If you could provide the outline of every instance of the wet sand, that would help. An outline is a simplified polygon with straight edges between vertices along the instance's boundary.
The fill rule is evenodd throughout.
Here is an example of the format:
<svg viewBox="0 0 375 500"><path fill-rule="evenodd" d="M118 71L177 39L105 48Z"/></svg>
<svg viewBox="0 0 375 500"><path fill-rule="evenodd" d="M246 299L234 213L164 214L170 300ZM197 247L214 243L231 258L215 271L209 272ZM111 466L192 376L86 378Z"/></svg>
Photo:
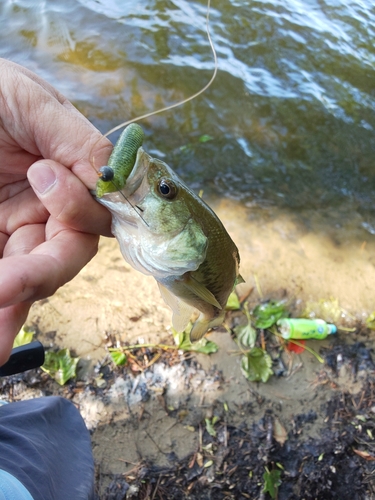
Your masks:
<svg viewBox="0 0 375 500"><path fill-rule="evenodd" d="M224 327L209 335L219 346L219 351L211 356L196 354L189 365L182 363L169 367L159 362L143 373L120 374L102 397L83 390L73 397L93 434L94 453L103 478L102 488L108 484L108 478L132 468L134 463L146 460L158 465L167 465L170 452L180 459L197 450L199 436L198 429L203 418L228 404L231 424L250 426L264 415L265 407L272 408L289 433L292 416L323 407L337 389L342 388L357 393L362 384L344 370L334 384L319 384L323 366L308 352L288 357L289 377L272 377L267 384L250 383L242 376L239 356L234 354L238 347ZM353 326L364 320L374 310L375 256L375 238L364 231L350 241L340 240L333 230L311 231L299 220L284 213L275 214L261 220L248 210L228 201L224 201L214 207L238 246L241 254L241 273L247 282L238 287L239 296L248 295L250 307L267 298L287 298L295 314L304 309L306 304L317 303L322 299L335 299L339 307L334 311L338 326ZM81 358L79 377L85 379L95 377L94 366L107 356L106 345L108 335L114 336L121 342L137 343L142 342L160 343L170 341L171 313L160 297L155 281L136 272L123 261L115 239L102 239L98 254L73 281L61 289L52 297L33 306L28 322L35 325L40 333L38 338L47 346L69 348ZM325 412L318 412L317 418L303 429L304 437L318 437L324 424ZM331 343L356 340L352 334L340 330L334 340L312 341L308 344L317 351ZM374 340L371 334L367 339L368 347L373 346ZM245 412L246 405L253 409Z"/></svg>

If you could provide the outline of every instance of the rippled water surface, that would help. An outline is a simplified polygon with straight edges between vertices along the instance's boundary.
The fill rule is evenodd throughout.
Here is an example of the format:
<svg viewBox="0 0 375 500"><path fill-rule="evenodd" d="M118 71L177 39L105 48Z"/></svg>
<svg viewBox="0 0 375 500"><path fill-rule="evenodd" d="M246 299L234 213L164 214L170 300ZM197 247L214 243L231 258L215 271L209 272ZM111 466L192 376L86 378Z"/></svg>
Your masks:
<svg viewBox="0 0 375 500"><path fill-rule="evenodd" d="M142 122L147 134L146 149L170 163L194 189L203 189L208 195L234 198L246 205L260 218L279 210L290 211L306 224L340 228L353 236L375 234L374 192L375 188L375 8L372 0L275 0L271 1L213 0L210 25L219 60L219 71L215 82L205 94L188 104ZM103 132L125 120L175 102L195 93L210 80L214 66L205 31L206 3L189 0L144 0L140 1L108 0L0 0L0 56L12 59L35 71L59 89Z"/></svg>

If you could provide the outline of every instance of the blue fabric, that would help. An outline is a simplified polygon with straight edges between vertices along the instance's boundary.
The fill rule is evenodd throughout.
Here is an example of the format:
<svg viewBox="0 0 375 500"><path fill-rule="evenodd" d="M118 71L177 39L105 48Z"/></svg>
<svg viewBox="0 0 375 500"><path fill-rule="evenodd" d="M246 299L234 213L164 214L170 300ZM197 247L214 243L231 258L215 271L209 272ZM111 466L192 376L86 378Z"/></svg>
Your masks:
<svg viewBox="0 0 375 500"><path fill-rule="evenodd" d="M29 492L33 500L91 500L95 499L94 490L94 465L91 447L90 435L79 412L71 402L63 398L51 396L12 403L0 406L0 470L4 470L19 480Z"/></svg>
<svg viewBox="0 0 375 500"><path fill-rule="evenodd" d="M0 500L34 500L33 498L24 486L13 476L6 471L0 470Z"/></svg>

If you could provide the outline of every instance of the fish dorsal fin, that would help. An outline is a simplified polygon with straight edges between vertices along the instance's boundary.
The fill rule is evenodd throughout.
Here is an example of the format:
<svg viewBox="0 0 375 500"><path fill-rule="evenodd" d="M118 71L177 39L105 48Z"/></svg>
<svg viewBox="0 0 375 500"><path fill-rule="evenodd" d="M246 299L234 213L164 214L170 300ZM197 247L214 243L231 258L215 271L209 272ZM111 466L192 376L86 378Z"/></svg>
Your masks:
<svg viewBox="0 0 375 500"><path fill-rule="evenodd" d="M194 308L185 303L178 298L174 295L163 285L157 281L162 298L171 309L173 313L172 320L173 328L178 332L183 332L187 326L191 318Z"/></svg>
<svg viewBox="0 0 375 500"><path fill-rule="evenodd" d="M193 293L206 302L218 308L218 309L222 309L222 307L217 300L213 294L202 284L190 275L184 278L184 283L187 288Z"/></svg>

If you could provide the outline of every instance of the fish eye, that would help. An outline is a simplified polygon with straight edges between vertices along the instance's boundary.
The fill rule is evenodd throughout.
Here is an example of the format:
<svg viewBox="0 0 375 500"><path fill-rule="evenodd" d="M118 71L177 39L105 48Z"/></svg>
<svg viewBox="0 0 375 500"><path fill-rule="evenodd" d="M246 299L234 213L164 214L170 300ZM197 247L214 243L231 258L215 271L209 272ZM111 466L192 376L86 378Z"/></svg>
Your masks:
<svg viewBox="0 0 375 500"><path fill-rule="evenodd" d="M108 182L114 179L114 169L108 166L104 166L99 169L99 176L103 182Z"/></svg>
<svg viewBox="0 0 375 500"><path fill-rule="evenodd" d="M172 181L168 179L162 178L158 183L157 187L159 192L164 198L171 199L175 198L177 194L177 189L178 191L176 184Z"/></svg>

